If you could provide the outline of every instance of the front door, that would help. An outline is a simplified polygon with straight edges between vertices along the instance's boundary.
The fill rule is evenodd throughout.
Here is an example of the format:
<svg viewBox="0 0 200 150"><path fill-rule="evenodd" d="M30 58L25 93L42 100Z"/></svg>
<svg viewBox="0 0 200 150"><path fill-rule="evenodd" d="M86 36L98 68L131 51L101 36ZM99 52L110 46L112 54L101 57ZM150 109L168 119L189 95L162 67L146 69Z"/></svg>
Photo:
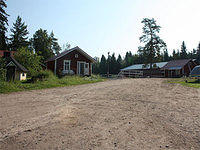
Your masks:
<svg viewBox="0 0 200 150"><path fill-rule="evenodd" d="M85 62L77 62L77 74L80 75L84 75L85 73Z"/></svg>
<svg viewBox="0 0 200 150"><path fill-rule="evenodd" d="M15 66L8 66L7 69L6 78L7 76L7 81L14 81L15 77Z"/></svg>
<svg viewBox="0 0 200 150"><path fill-rule="evenodd" d="M89 75L89 63L85 63L85 69L84 73L85 75Z"/></svg>

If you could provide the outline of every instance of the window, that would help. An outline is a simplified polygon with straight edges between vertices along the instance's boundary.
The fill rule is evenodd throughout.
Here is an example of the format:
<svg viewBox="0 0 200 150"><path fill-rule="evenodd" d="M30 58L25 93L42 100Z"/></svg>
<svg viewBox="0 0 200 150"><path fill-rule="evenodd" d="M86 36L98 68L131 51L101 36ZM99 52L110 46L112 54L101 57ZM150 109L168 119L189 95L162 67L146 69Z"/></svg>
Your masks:
<svg viewBox="0 0 200 150"><path fill-rule="evenodd" d="M78 58L78 54L75 54L75 58Z"/></svg>
<svg viewBox="0 0 200 150"><path fill-rule="evenodd" d="M23 78L25 75L25 73L22 73Z"/></svg>
<svg viewBox="0 0 200 150"><path fill-rule="evenodd" d="M87 63L85 63L85 68L88 68L89 66L89 64Z"/></svg>
<svg viewBox="0 0 200 150"><path fill-rule="evenodd" d="M69 70L70 70L70 66L71 62L70 60L64 60L64 66L63 70L66 70L64 71Z"/></svg>

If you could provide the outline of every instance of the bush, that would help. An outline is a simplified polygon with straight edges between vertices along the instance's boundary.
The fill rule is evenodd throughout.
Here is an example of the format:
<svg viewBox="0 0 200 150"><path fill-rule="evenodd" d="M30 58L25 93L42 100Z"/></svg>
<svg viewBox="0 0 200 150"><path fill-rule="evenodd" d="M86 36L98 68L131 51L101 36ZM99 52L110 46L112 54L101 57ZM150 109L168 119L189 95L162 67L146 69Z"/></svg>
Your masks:
<svg viewBox="0 0 200 150"><path fill-rule="evenodd" d="M46 71L42 70L38 72L33 73L35 74L33 76L32 74L31 82L35 83L35 82L39 81L43 81L49 79L55 79L56 78L52 72L48 70L44 70Z"/></svg>
<svg viewBox="0 0 200 150"><path fill-rule="evenodd" d="M0 68L0 81L6 81L6 69Z"/></svg>

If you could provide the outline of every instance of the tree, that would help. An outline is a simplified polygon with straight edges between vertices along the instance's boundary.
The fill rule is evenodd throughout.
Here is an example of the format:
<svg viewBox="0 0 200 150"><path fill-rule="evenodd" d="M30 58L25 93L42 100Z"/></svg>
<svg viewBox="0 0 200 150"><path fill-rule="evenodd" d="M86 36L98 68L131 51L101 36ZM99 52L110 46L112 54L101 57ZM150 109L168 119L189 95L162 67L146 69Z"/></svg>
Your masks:
<svg viewBox="0 0 200 150"><path fill-rule="evenodd" d="M58 43L57 41L59 40L55 38L54 35L53 30L50 35L51 41L51 48L54 53L54 54L58 55L60 53L61 49L61 48Z"/></svg>
<svg viewBox="0 0 200 150"><path fill-rule="evenodd" d="M115 53L113 53L110 59L110 73L113 74L117 74L117 61L115 57Z"/></svg>
<svg viewBox="0 0 200 150"><path fill-rule="evenodd" d="M170 60L167 48L164 52L163 58L163 62L164 61L166 62Z"/></svg>
<svg viewBox="0 0 200 150"><path fill-rule="evenodd" d="M6 63L5 58L1 57L0 58L0 83L2 81L6 81L6 71L5 67Z"/></svg>
<svg viewBox="0 0 200 150"><path fill-rule="evenodd" d="M32 45L36 53L40 56L42 56L42 60L43 62L50 58L54 56L54 53L52 49L52 42L51 38L48 34L47 30L45 30L39 29L39 30L35 32L35 35L34 33L32 40L31 38Z"/></svg>
<svg viewBox="0 0 200 150"><path fill-rule="evenodd" d="M101 74L106 74L107 72L107 61L104 55L102 55L101 60L99 65L100 73Z"/></svg>
<svg viewBox="0 0 200 150"><path fill-rule="evenodd" d="M65 51L70 49L71 47L72 46L68 43L67 43L63 45L63 50Z"/></svg>
<svg viewBox="0 0 200 150"><path fill-rule="evenodd" d="M6 25L8 25L8 21L7 17L10 16L5 12L5 8L7 8L7 6L5 2L5 0L0 0L0 49L7 49L7 42L6 44L7 38L5 34L7 30Z"/></svg>
<svg viewBox="0 0 200 150"><path fill-rule="evenodd" d="M123 61L121 55L119 53L117 60L117 73L121 72L120 71L121 68L122 70L122 65Z"/></svg>
<svg viewBox="0 0 200 150"><path fill-rule="evenodd" d="M196 58L198 63L200 64L200 42L199 42L196 52Z"/></svg>
<svg viewBox="0 0 200 150"><path fill-rule="evenodd" d="M20 47L22 48L18 49L14 56L17 61L22 65L29 70L29 74L30 76L34 75L34 74L42 69L40 63L41 65L41 57L31 51L26 47Z"/></svg>
<svg viewBox="0 0 200 150"><path fill-rule="evenodd" d="M13 28L11 30L12 34L10 36L12 37L10 38L11 42L10 45L11 49L16 51L18 49L22 47L27 47L29 44L28 40L26 39L28 39L28 35L29 33L27 29L27 25L25 25L25 22L22 22L22 18L19 16L18 16L15 23L13 23Z"/></svg>
<svg viewBox="0 0 200 150"><path fill-rule="evenodd" d="M183 40L181 47L180 58L182 59L186 59L187 57L187 49L184 41Z"/></svg>
<svg viewBox="0 0 200 150"><path fill-rule="evenodd" d="M159 34L160 30L161 27L157 25L155 20L152 18L153 19L144 18L142 22L144 24L143 31L144 34L140 37L140 42L145 44L143 45L145 46L140 46L138 50L139 54L143 55L144 59L144 63L146 64L150 63L150 69L152 69L152 64L158 60L159 58L160 60L160 54L161 50L165 50L166 48L166 43L160 38L158 34Z"/></svg>
<svg viewBox="0 0 200 150"><path fill-rule="evenodd" d="M127 51L125 56L124 63L124 67L125 67L129 66L133 64L133 59L131 51L128 52Z"/></svg>

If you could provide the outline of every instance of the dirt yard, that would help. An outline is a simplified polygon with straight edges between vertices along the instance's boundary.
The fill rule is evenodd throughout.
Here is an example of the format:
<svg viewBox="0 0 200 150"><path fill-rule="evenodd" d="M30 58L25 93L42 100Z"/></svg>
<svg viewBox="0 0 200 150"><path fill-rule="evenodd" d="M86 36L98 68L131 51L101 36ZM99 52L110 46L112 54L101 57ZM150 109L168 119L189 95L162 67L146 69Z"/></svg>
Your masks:
<svg viewBox="0 0 200 150"><path fill-rule="evenodd" d="M164 79L124 79L120 80L115 80L99 83L78 86L41 90L0 95L0 149L20 149L25 150L36 149L57 150L55 149L84 150L104 150L121 149L126 150L151 149L155 150L160 149L200 149L200 90L174 84L164 83Z"/></svg>

